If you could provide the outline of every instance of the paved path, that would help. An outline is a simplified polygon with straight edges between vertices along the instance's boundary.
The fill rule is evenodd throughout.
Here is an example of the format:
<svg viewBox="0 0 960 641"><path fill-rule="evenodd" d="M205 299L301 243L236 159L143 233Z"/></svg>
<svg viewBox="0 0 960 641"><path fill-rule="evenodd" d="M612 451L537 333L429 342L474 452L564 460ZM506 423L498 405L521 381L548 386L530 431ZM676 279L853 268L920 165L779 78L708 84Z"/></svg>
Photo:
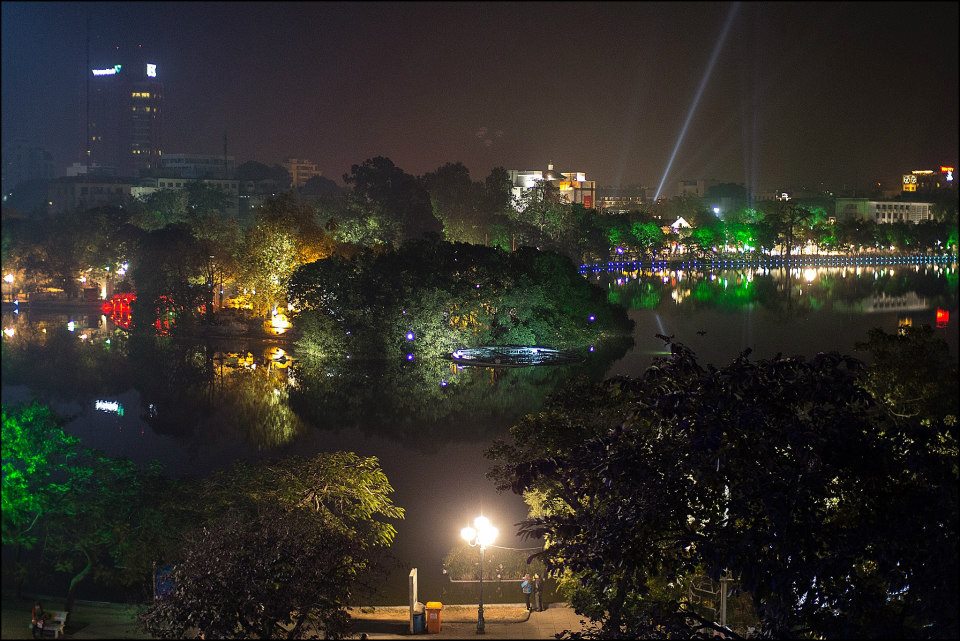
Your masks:
<svg viewBox="0 0 960 641"><path fill-rule="evenodd" d="M66 639L147 639L151 637L136 627L134 618L137 606L96 602L78 601L67 627ZM496 613L497 606L488 606L485 637L493 639L551 639L565 629L581 630L580 617L570 608L560 604L552 604L543 612L531 612L527 618L511 622L503 622L505 617ZM357 634L366 633L368 639L404 639L419 638L428 641L432 639L477 639L475 618L465 622L463 615L457 615L457 622L444 622L440 634L409 635L407 622L364 620L354 620L353 631ZM2 639L29 639L30 610L33 600L18 600L4 595L2 606ZM47 611L58 609L63 603L54 599L43 599ZM475 613L477 605L460 607L471 608Z"/></svg>
<svg viewBox="0 0 960 641"><path fill-rule="evenodd" d="M572 608L559 604L553 604L543 612L532 612L527 620L513 623L498 623L487 621L485 625L485 634L481 638L476 632L476 622L443 623L439 634L409 635L407 624L373 621L354 621L354 633L366 633L368 639L400 639L404 638L443 639L489 638L498 639L551 639L565 629L578 630L582 628L581 617L574 612Z"/></svg>

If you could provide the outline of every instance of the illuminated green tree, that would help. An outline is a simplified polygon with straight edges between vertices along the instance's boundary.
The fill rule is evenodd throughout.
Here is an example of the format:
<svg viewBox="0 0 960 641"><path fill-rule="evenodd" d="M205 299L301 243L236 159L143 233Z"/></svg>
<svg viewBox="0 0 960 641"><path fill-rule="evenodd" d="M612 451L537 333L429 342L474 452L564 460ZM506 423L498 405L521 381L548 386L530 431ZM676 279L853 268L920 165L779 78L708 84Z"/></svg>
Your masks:
<svg viewBox="0 0 960 641"><path fill-rule="evenodd" d="M244 247L245 260L240 282L244 288L248 290L256 312L263 314L285 301L285 289L290 276L298 265L296 258L296 241L294 235L278 223L264 221L255 225L246 236Z"/></svg>
<svg viewBox="0 0 960 641"><path fill-rule="evenodd" d="M2 407L2 535L3 546L16 546L16 570L18 589L24 577L25 567L21 562L22 550L33 548L44 525L42 520L54 510L58 499L65 495L70 489L67 477L77 455L79 439L65 434L47 406L36 403L14 408Z"/></svg>
<svg viewBox="0 0 960 641"><path fill-rule="evenodd" d="M660 226L653 222L645 222L637 221L631 227L631 233L636 242L643 251L647 254L654 254L663 246L664 240L664 235Z"/></svg>
<svg viewBox="0 0 960 641"><path fill-rule="evenodd" d="M127 586L148 584L152 560L165 549L169 549L179 523L178 519L162 515L178 494L156 471L142 473L129 460L109 458L79 445L79 440L64 433L47 406L34 404L13 409L3 407L3 544L17 547L15 574L19 585L27 566L21 562L21 550L29 550L42 537L44 544L36 572L44 577L64 573L70 578L66 593L66 610L72 610L80 583L91 576L98 581Z"/></svg>

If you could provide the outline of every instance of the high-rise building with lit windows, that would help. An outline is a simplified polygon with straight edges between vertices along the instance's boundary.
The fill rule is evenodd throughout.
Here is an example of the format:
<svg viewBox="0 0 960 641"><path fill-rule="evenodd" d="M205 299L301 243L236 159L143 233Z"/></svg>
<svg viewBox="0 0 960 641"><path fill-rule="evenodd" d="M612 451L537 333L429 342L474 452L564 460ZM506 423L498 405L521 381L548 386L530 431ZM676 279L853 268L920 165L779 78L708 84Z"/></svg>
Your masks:
<svg viewBox="0 0 960 641"><path fill-rule="evenodd" d="M157 63L140 60L89 69L88 92L89 107L86 134L89 138L82 153L84 163L117 167L121 176L135 176L144 171L159 167L162 154L162 129L163 85L160 81Z"/></svg>

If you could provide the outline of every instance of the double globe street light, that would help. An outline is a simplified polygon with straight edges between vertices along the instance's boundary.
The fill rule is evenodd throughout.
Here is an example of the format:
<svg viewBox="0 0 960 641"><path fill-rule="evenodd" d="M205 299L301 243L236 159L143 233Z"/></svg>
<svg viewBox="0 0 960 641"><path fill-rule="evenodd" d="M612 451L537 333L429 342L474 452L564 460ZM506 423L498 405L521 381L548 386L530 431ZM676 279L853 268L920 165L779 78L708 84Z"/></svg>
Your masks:
<svg viewBox="0 0 960 641"><path fill-rule="evenodd" d="M491 525L489 519L483 516L478 516L474 521L473 527L467 526L461 530L461 537L472 547L479 546L480 554L480 589L478 613L477 634L484 634L485 630L483 607L483 576L484 554L485 547L492 545L498 533L498 529Z"/></svg>

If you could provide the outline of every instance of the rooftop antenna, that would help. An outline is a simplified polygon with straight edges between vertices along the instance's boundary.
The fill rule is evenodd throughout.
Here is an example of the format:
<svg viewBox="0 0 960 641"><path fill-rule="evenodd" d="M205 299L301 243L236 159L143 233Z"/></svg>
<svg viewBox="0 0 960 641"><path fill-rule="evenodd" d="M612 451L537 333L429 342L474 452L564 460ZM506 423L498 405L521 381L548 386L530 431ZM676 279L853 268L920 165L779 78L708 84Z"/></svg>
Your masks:
<svg viewBox="0 0 960 641"><path fill-rule="evenodd" d="M89 87L91 71L90 70L90 12L88 6L86 18L86 66L84 70L85 78L86 124L85 153L86 175L89 176L90 172L91 143L90 132L90 120L89 116L90 108L90 92Z"/></svg>

